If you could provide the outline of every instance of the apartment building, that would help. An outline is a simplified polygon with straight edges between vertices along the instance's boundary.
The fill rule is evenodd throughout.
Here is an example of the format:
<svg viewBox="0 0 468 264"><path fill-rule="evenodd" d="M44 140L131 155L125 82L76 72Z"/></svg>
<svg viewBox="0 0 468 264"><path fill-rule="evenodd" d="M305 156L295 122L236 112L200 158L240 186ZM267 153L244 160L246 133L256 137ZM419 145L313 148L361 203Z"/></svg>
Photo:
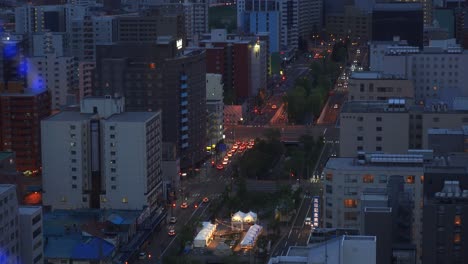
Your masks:
<svg viewBox="0 0 468 264"><path fill-rule="evenodd" d="M124 112L125 101L122 97L105 96L84 98L81 102L81 109L60 112L42 121L41 126L42 133L43 181L43 205L53 209L102 208L132 210L141 210L145 208L151 212L158 209L162 204L161 137L161 111L145 112Z"/></svg>
<svg viewBox="0 0 468 264"><path fill-rule="evenodd" d="M413 81L394 76L384 74L377 72L353 72L349 78L348 83L348 101L370 101L375 100L382 101L386 101L391 98L405 98L410 99L414 98L414 86Z"/></svg>
<svg viewBox="0 0 468 264"><path fill-rule="evenodd" d="M42 210L42 206L23 206L19 208L18 214L19 218L21 254L21 264L40 264L44 263L43 248L45 243L43 240L43 233Z"/></svg>
<svg viewBox="0 0 468 264"><path fill-rule="evenodd" d="M389 196L385 195L379 197L371 193L366 195L365 192L370 189L386 189L390 190L390 183L395 178L401 178L404 183L403 191L409 194L409 200L411 203L412 213L410 218L411 234L408 234L415 245L420 245L422 225L421 226L423 190L424 160L428 159L427 153L432 154L429 152L422 152L418 153L413 151L406 154L372 154L360 153L357 157L343 158L331 158L327 163L324 169L324 205L323 222L325 227L361 229L364 220L365 204L372 205L368 200L373 200L373 203L387 203ZM390 197L394 200L398 202L397 197Z"/></svg>

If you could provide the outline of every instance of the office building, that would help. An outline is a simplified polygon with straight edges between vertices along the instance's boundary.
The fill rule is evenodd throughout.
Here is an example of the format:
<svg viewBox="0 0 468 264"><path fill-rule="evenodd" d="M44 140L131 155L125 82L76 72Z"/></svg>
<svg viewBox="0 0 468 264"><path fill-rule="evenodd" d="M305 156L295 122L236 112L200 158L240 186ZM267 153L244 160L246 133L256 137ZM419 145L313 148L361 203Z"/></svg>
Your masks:
<svg viewBox="0 0 468 264"><path fill-rule="evenodd" d="M270 53L279 51L286 52L294 51L298 48L299 34L299 0L264 0L260 1L250 0L240 0L237 4L238 28L247 33L256 34L262 32L270 32ZM307 25L305 21L304 22L303 30ZM280 44L276 47L276 43Z"/></svg>
<svg viewBox="0 0 468 264"><path fill-rule="evenodd" d="M218 74L214 74L208 73L206 76L207 83L206 84L206 95L208 116L207 117L208 124L207 125L208 133L207 151L214 151L217 144L223 139L224 131L224 113L223 92L223 88L222 75Z"/></svg>
<svg viewBox="0 0 468 264"><path fill-rule="evenodd" d="M200 42L200 46L206 49L207 73L221 74L223 77L225 96L229 103L243 100L249 97L256 96L260 90L265 89L267 85L268 67L267 42L261 40L260 36L249 36L245 37L227 34L226 30L222 29L212 30L211 34L206 34Z"/></svg>
<svg viewBox="0 0 468 264"><path fill-rule="evenodd" d="M75 78L75 62L73 57L66 57L58 56L52 49L43 56L36 56L27 58L29 68L27 74L28 84L28 88L32 90L48 90L51 97L51 110L59 110L68 105L76 102L77 88Z"/></svg>
<svg viewBox="0 0 468 264"><path fill-rule="evenodd" d="M21 245L20 244L21 239L20 234L20 224L18 221L18 203L15 189L16 189L14 185L6 184L0 184L0 191L0 210L2 213L2 218L0 221L0 227L3 231L0 235L1 246L0 247L0 263L9 264L16 264L20 262Z"/></svg>
<svg viewBox="0 0 468 264"><path fill-rule="evenodd" d="M126 110L131 111L157 111L161 109L163 113L162 118L163 141L176 144L182 167L186 168L200 161L205 157L206 129L206 62L205 51L198 49L183 49L182 40L165 37L161 37L154 43L123 43L112 45L97 46L97 58L93 94L102 95L118 93L124 95L126 99Z"/></svg>
<svg viewBox="0 0 468 264"><path fill-rule="evenodd" d="M328 33L332 34L336 38L344 38L342 39L349 37L351 40L360 41L370 40L371 30L371 14L353 6L345 6L344 11L339 13L330 13L326 15L325 20L325 26Z"/></svg>
<svg viewBox="0 0 468 264"><path fill-rule="evenodd" d="M399 36L402 39L407 40L409 45L421 47L423 46L423 27L424 23L423 8L420 3L376 3L372 13L372 41L391 41L395 36Z"/></svg>
<svg viewBox="0 0 468 264"><path fill-rule="evenodd" d="M460 127L468 125L468 111L463 108L451 108L444 104L433 104L429 106L413 105L405 99L391 99L387 102L371 101L355 101L345 103L340 114L340 156L345 157L353 157L357 151L380 151L397 154L405 153L409 149L428 149L428 133L430 129L438 128L453 129L460 129Z"/></svg>
<svg viewBox="0 0 468 264"><path fill-rule="evenodd" d="M299 36L304 40L308 40L311 34L320 32L322 28L323 14L323 0L299 0L298 4L299 14L298 22L299 30Z"/></svg>
<svg viewBox="0 0 468 264"><path fill-rule="evenodd" d="M20 239L21 251L20 255L22 264L40 264L44 263L43 248L45 243L46 243L43 239L43 237L42 207L38 206L23 206L19 208L18 212L20 235Z"/></svg>
<svg viewBox="0 0 468 264"><path fill-rule="evenodd" d="M42 133L43 181L43 205L53 209L102 208L133 210L141 210L145 209L152 212L160 208L162 201L161 142L161 111L145 112L124 112L125 101L122 97L105 96L84 98L81 102L80 111L74 110L60 112L42 121L41 126Z"/></svg>
<svg viewBox="0 0 468 264"><path fill-rule="evenodd" d="M457 129L437 128L432 128L428 130L428 134L427 138L428 142L428 148L434 150L435 153L445 155L452 152L468 152L468 126L463 126Z"/></svg>
<svg viewBox="0 0 468 264"><path fill-rule="evenodd" d="M0 151L13 151L16 155L16 160L17 170L24 172L30 175L36 175L40 173L41 163L40 121L50 115L51 104L49 91L31 91L26 90L8 91L0 92L0 127L2 127L0 134Z"/></svg>
<svg viewBox="0 0 468 264"><path fill-rule="evenodd" d="M468 173L467 167L468 161L468 157L464 154L452 155L439 158L437 163L427 167L424 176L424 213L422 245L422 263L427 264L444 263L466 263L468 260L468 252L464 249L465 241L468 236L468 231L464 226L468 219L468 183L467 179Z"/></svg>
<svg viewBox="0 0 468 264"><path fill-rule="evenodd" d="M468 53L463 50L460 46L456 44L454 39L448 40L430 41L430 45L421 50L414 46L390 45L383 49L375 48L371 48L373 58L371 58L371 69L378 71L382 71L383 73L407 78L414 81L415 87L415 98L417 103L430 104L431 101L442 101L450 106L455 96L468 96L468 90L463 85L468 77L463 73L463 69L468 65Z"/></svg>
<svg viewBox="0 0 468 264"><path fill-rule="evenodd" d="M348 101L371 101L373 100L386 101L391 98L406 98L410 99L414 98L414 88L413 81L406 79L384 74L377 72L353 72L349 78L348 83L348 87L349 91L348 96Z"/></svg>
<svg viewBox="0 0 468 264"><path fill-rule="evenodd" d="M341 263L358 264L374 264L378 263L376 257L376 236L361 236L345 235L343 236L338 236L324 242L305 247L295 246L290 247L285 256L278 256L270 258L267 264L309 263L332 263L337 264Z"/></svg>

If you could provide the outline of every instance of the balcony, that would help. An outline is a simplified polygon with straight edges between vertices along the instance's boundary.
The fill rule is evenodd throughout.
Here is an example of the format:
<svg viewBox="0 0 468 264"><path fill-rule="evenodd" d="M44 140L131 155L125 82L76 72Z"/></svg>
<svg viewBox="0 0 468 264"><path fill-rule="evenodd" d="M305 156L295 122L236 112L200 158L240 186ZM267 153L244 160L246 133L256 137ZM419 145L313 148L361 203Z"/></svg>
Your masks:
<svg viewBox="0 0 468 264"><path fill-rule="evenodd" d="M186 81L188 78L188 76L186 75L181 75L180 80L182 81Z"/></svg>
<svg viewBox="0 0 468 264"><path fill-rule="evenodd" d="M187 98L188 97L188 93L187 92L183 92L182 94L181 92L181 97L183 98Z"/></svg>
<svg viewBox="0 0 468 264"><path fill-rule="evenodd" d="M182 126L181 129L181 131L188 131L188 126Z"/></svg>
<svg viewBox="0 0 468 264"><path fill-rule="evenodd" d="M187 106L188 105L188 101L184 101L186 100L182 101L181 102L181 106Z"/></svg>
<svg viewBox="0 0 468 264"><path fill-rule="evenodd" d="M183 134L181 138L183 140L189 139L188 138L188 134Z"/></svg>
<svg viewBox="0 0 468 264"><path fill-rule="evenodd" d="M187 149L189 144L188 143L183 143L181 146L181 148L185 149L186 147Z"/></svg>
<svg viewBox="0 0 468 264"><path fill-rule="evenodd" d="M183 109L182 111L181 109L181 115L183 115L188 114L188 110L187 109Z"/></svg>
<svg viewBox="0 0 468 264"><path fill-rule="evenodd" d="M187 89L188 87L189 86L185 83L181 84L180 88L181 86L181 89Z"/></svg>
<svg viewBox="0 0 468 264"><path fill-rule="evenodd" d="M183 118L181 119L181 123L187 123L188 122L188 118L184 117L186 118Z"/></svg>

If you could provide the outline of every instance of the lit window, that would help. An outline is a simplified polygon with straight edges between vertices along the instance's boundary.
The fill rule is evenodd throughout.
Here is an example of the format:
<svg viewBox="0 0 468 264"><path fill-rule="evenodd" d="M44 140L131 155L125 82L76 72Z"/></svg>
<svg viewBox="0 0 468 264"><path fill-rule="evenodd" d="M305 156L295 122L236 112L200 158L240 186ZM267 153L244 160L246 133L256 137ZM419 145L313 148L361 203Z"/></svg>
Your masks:
<svg viewBox="0 0 468 264"><path fill-rule="evenodd" d="M422 185L424 182L424 175L422 175L421 177L420 175L420 181Z"/></svg>
<svg viewBox="0 0 468 264"><path fill-rule="evenodd" d="M406 176L405 182L408 184L414 184L415 180L415 176L411 175L410 176Z"/></svg>
<svg viewBox="0 0 468 264"><path fill-rule="evenodd" d="M344 207L347 208L356 208L357 206L357 200L353 199L345 199L344 202Z"/></svg>
<svg viewBox="0 0 468 264"><path fill-rule="evenodd" d="M374 181L374 176L370 174L367 174L363 176L363 183L373 183Z"/></svg>
<svg viewBox="0 0 468 264"><path fill-rule="evenodd" d="M122 203L128 203L128 200L125 196L122 200Z"/></svg>
<svg viewBox="0 0 468 264"><path fill-rule="evenodd" d="M454 225L456 226L460 226L461 224L461 217L458 215L456 215L454 221Z"/></svg>
<svg viewBox="0 0 468 264"><path fill-rule="evenodd" d="M331 173L327 173L326 176L326 180L328 181L332 181L333 179L333 174Z"/></svg>
<svg viewBox="0 0 468 264"><path fill-rule="evenodd" d="M461 242L461 235L459 233L455 233L457 234L454 234L454 243L458 244L459 243Z"/></svg>
<svg viewBox="0 0 468 264"><path fill-rule="evenodd" d="M72 142L69 144L73 147L76 146L76 142Z"/></svg>

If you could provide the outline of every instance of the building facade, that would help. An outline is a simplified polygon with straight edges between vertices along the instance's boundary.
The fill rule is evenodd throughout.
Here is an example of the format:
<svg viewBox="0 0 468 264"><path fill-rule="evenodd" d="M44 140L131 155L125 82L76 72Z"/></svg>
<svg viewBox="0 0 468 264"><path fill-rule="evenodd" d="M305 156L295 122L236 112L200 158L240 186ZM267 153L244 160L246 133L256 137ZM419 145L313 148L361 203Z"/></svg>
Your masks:
<svg viewBox="0 0 468 264"><path fill-rule="evenodd" d="M362 41L370 39L371 29L371 15L364 11L353 6L345 6L344 11L339 13L330 13L326 15L325 20L325 26L328 32L332 34L337 38L346 38L348 37L353 40L358 40Z"/></svg>
<svg viewBox="0 0 468 264"><path fill-rule="evenodd" d="M224 131L224 117L223 88L222 75L218 74L214 74L208 73L206 77L207 83L206 82L207 96L207 104L208 118L207 116L208 125L207 123L208 135L207 150L211 151L215 148L217 143L218 143L223 139Z"/></svg>
<svg viewBox="0 0 468 264"><path fill-rule="evenodd" d="M160 37L156 43L124 43L112 45L98 46L98 52L94 83L94 94L99 96L118 93L126 97L126 108L130 111L152 111L163 110L162 118L163 141L173 143L177 145L182 167L189 167L200 161L205 157L206 129L206 61L205 51L198 49L183 49L181 40Z"/></svg>
<svg viewBox="0 0 468 264"><path fill-rule="evenodd" d="M6 92L0 93L0 125L2 128L0 135L0 151L14 151L16 155L17 170L35 175L39 173L41 168L41 146L40 121L50 115L51 111L51 103L50 96L48 91L29 91L19 90L19 91Z"/></svg>
<svg viewBox="0 0 468 264"><path fill-rule="evenodd" d="M19 231L20 225L18 219L18 203L16 193L16 189L14 185L8 184L2 184L0 187L0 201L2 201L0 208L3 213L3 217L0 221L0 227L3 231L0 238L1 243L0 250L0 262L7 264L15 264L20 263L21 258L20 229Z"/></svg>
<svg viewBox="0 0 468 264"><path fill-rule="evenodd" d="M21 237L20 241L21 247L21 264L40 264L44 263L43 249L44 245L43 236L42 207L38 206L21 206L18 211L20 232Z"/></svg>
<svg viewBox="0 0 468 264"><path fill-rule="evenodd" d="M385 101L392 98L405 98L410 99L414 98L414 88L413 81L406 79L390 76L386 76L378 72L353 72L349 78L348 83L348 87L349 91L348 96L348 101L370 101L374 100Z"/></svg>
<svg viewBox="0 0 468 264"><path fill-rule="evenodd" d="M100 208L135 210L148 210L152 212L160 207L162 203L161 140L161 112L124 112L124 99L107 96L102 98L89 97L82 100L80 111L64 111L54 115L42 121L41 127L43 135L42 140L43 146L43 205L55 209Z"/></svg>

